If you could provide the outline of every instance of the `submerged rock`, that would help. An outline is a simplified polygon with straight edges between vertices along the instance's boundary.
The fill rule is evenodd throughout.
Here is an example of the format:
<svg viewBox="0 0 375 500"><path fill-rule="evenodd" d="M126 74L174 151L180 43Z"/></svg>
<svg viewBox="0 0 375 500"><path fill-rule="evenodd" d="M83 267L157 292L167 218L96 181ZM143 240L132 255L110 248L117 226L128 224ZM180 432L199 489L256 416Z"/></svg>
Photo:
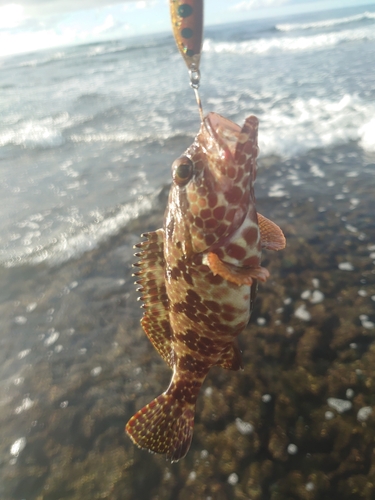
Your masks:
<svg viewBox="0 0 375 500"><path fill-rule="evenodd" d="M184 460L171 465L161 457L136 449L123 433L127 419L167 384L171 374L139 327L141 312L132 280L131 256L124 256L138 240L139 233L159 227L165 204L165 192L154 212L136 220L108 242L78 259L53 270L38 269L38 282L26 280L17 300L2 305L4 333L16 344L1 352L4 384L0 387L0 497L9 500L28 499L43 500L146 499L181 500L211 499L216 500L371 500L375 493L374 416L375 370L374 330L367 322L374 322L375 273L368 246L375 240L373 217L375 202L369 185L360 176L340 179L362 203L356 205L315 192L313 202L291 190L290 199L265 198L260 187L258 199L259 210L284 228L289 246L282 254L264 253L264 261L272 276L267 284L260 286L251 323L239 339L245 369L236 373L216 368L210 372L197 403L196 428L191 450ZM29 345L18 346L16 340L27 329ZM274 170L286 173L289 165L281 163L266 172L269 177ZM340 262L352 262L353 268L349 273L338 268ZM343 222L359 229L349 232ZM28 322L13 319L26 317ZM295 314L299 307L304 314Z"/></svg>

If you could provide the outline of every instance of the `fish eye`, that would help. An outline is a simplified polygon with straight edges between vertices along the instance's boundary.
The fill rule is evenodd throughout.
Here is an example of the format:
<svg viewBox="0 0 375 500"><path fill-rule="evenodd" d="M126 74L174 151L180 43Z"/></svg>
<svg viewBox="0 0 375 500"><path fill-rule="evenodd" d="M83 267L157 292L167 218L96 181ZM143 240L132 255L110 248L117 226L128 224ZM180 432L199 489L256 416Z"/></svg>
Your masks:
<svg viewBox="0 0 375 500"><path fill-rule="evenodd" d="M192 176L193 172L193 162L187 157L183 156L174 161L172 165L172 174L173 180L176 184L181 185L185 184L189 181Z"/></svg>

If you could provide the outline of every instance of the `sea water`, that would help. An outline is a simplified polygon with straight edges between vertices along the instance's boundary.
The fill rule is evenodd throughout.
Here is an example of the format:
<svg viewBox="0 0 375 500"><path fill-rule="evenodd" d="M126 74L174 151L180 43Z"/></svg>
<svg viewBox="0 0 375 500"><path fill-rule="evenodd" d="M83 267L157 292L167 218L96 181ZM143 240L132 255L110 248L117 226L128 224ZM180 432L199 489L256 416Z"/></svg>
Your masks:
<svg viewBox="0 0 375 500"><path fill-rule="evenodd" d="M153 196L170 178L170 165L174 158L182 153L198 130L199 120L193 93L188 85L188 75L170 34L62 48L0 59L0 193L0 262L7 267L47 260L53 264L79 255L106 239L149 207ZM364 7L310 14L286 19L267 19L206 28L201 67L201 95L205 112L215 111L241 124L247 115L254 114L260 119L259 143L261 156L274 155L293 158L309 150L354 142L366 151L375 151L375 7Z"/></svg>
<svg viewBox="0 0 375 500"><path fill-rule="evenodd" d="M139 328L140 315L131 269L134 243L139 242L139 234L161 224L160 199L165 203L164 188L170 181L170 165L191 143L199 127L199 114L186 70L170 33L23 54L0 59L0 486L0 498L39 498L42 491L53 491L44 498L61 498L71 476L69 463L91 463L97 479L97 493L106 491L95 461L107 447L115 447L116 468L128 463L134 447L124 435L123 426L139 404L166 387L158 357ZM371 291L371 263L374 258L373 226L375 173L375 6L206 27L201 67L201 95L205 113L213 110L240 124L252 113L259 117L260 158L256 189L259 210L284 228L289 242L300 240L323 246L322 269L317 268L313 280L329 282L325 273L343 272L340 284L357 290L366 305L349 324L360 324L371 333L375 319L371 312L375 291ZM310 285L296 281L296 288L279 297L278 309L294 307L291 294L306 301L295 306L294 317L303 324L312 318L309 309L318 295L302 295ZM141 481L120 498L150 497L148 486ZM295 257L287 247L283 254L296 276ZM64 498L84 498L77 479L73 488L78 497L64 493ZM292 337L297 325L285 325L286 335ZM367 277L355 274L362 259ZM267 318L257 317L256 326L267 325ZM142 466L131 473L136 483ZM270 274L277 279L277 265ZM359 347L360 338L350 344ZM321 290L319 302L327 291Z"/></svg>

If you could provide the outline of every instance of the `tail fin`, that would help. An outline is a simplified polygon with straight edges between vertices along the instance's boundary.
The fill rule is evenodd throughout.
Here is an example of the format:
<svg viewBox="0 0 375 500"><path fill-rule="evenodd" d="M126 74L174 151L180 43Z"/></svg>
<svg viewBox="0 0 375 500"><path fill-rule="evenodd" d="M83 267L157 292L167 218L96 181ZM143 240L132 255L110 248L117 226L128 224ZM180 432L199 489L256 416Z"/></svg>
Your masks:
<svg viewBox="0 0 375 500"><path fill-rule="evenodd" d="M164 454L173 462L178 461L186 455L190 447L193 433L195 405L177 399L167 391L159 396L135 414L128 422L126 426L126 431L134 443L141 448L145 448L153 452Z"/></svg>

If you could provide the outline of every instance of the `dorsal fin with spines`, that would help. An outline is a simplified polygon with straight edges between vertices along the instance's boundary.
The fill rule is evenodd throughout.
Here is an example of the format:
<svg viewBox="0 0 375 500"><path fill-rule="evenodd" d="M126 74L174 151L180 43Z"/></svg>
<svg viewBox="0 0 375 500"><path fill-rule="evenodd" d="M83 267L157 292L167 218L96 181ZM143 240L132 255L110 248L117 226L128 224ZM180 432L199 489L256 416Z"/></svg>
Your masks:
<svg viewBox="0 0 375 500"><path fill-rule="evenodd" d="M138 251L135 255L141 259L134 266L139 269L133 274L138 278L136 284L140 285L138 290L141 294L140 298L143 302L142 306L145 310L141 323L146 334L157 351L170 367L173 368L173 350L171 344L171 333L169 321L169 303L165 286L165 267L163 247L164 229L157 229L159 230L147 233L141 235L147 239L134 246Z"/></svg>

